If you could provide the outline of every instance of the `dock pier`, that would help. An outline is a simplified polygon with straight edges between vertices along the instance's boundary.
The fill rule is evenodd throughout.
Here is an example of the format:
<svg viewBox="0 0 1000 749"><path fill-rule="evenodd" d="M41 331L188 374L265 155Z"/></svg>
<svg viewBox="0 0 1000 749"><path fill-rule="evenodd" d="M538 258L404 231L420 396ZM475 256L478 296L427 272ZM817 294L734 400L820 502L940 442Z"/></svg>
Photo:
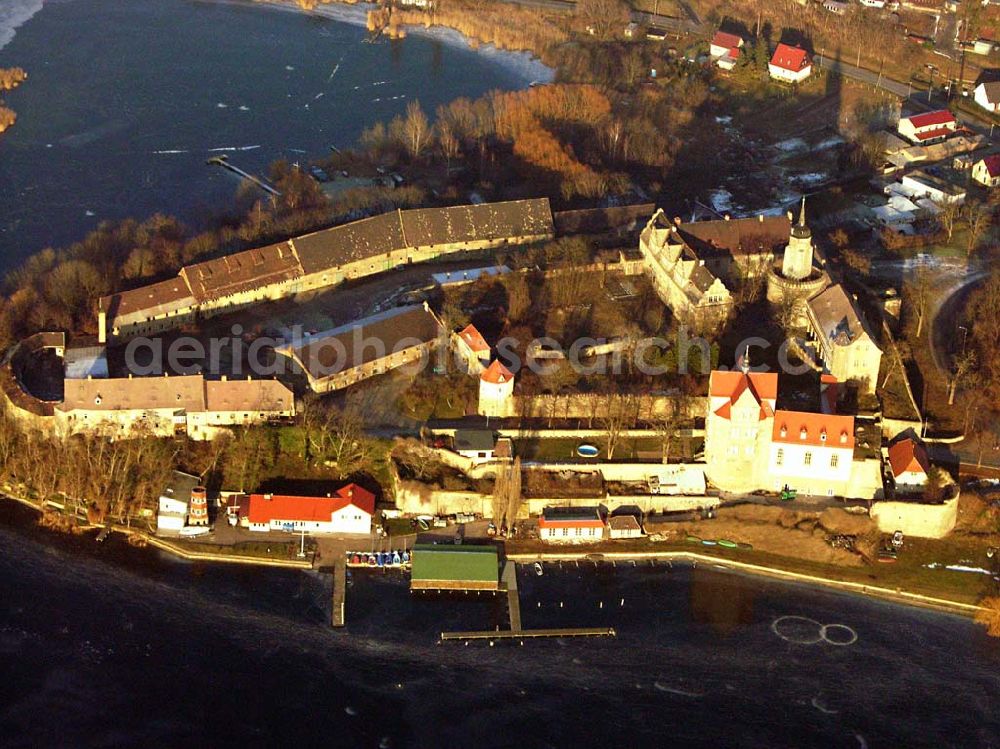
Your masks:
<svg viewBox="0 0 1000 749"><path fill-rule="evenodd" d="M281 193L258 177L250 174L228 162L228 156L219 156L208 159L207 164L220 166L254 183L267 193L276 197L280 197Z"/></svg>
<svg viewBox="0 0 1000 749"><path fill-rule="evenodd" d="M347 568L346 557L342 555L338 557L334 567L334 576L332 598L332 625L335 629L345 627L346 572Z"/></svg>
<svg viewBox="0 0 1000 749"><path fill-rule="evenodd" d="M589 637L616 637L616 632L614 628L564 628L560 629L534 629L513 631L509 630L457 632L442 632L440 636L441 641L454 641L487 640L491 641L504 640L520 640L534 638Z"/></svg>
<svg viewBox="0 0 1000 749"><path fill-rule="evenodd" d="M505 563L501 579L503 580L507 594L510 624L511 631L518 632L522 630L519 596L516 573L516 564L508 559Z"/></svg>

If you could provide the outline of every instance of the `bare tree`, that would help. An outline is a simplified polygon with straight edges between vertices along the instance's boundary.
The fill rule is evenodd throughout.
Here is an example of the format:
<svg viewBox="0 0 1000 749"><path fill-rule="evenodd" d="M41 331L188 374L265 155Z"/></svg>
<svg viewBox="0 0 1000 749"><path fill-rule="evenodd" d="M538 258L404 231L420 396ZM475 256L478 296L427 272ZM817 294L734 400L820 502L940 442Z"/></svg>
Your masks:
<svg viewBox="0 0 1000 749"><path fill-rule="evenodd" d="M614 454L620 443L624 431L630 426L634 424L637 416L638 400L634 395L623 393L605 395L603 414L597 418L605 433L604 437L607 455L607 459L614 459Z"/></svg>
<svg viewBox="0 0 1000 749"><path fill-rule="evenodd" d="M971 256L988 229L992 221L992 211L988 205L978 202L973 202L966 205L965 215L968 229L967 255Z"/></svg>
<svg viewBox="0 0 1000 749"><path fill-rule="evenodd" d="M950 243L955 228L962 215L962 206L956 203L947 201L935 201L935 205L938 211L936 219L945 230Z"/></svg>
<svg viewBox="0 0 1000 749"><path fill-rule="evenodd" d="M970 350L966 350L957 357L954 364L954 370L949 387L948 406L953 405L956 392L959 385L968 376L974 371L976 364L976 356L974 351Z"/></svg>
<svg viewBox="0 0 1000 749"><path fill-rule="evenodd" d="M607 39L616 35L616 31L620 33L629 20L629 13L628 6L621 0L580 0L576 6L576 13L585 23L588 28L593 30L594 35L601 39Z"/></svg>
<svg viewBox="0 0 1000 749"><path fill-rule="evenodd" d="M915 338L919 340L931 298L932 288L932 282L929 272L923 267L918 267L909 281L905 284L904 291L910 310L916 321Z"/></svg>
<svg viewBox="0 0 1000 749"><path fill-rule="evenodd" d="M419 158L430 139L431 130L428 120L418 101L414 100L407 105L406 116L403 122L403 129L405 136L405 147L412 158Z"/></svg>
<svg viewBox="0 0 1000 749"><path fill-rule="evenodd" d="M670 397L663 410L652 415L651 423L656 432L661 444L662 463L669 463L671 443L680 428L687 420L687 414L690 402L689 397L683 394L678 394Z"/></svg>

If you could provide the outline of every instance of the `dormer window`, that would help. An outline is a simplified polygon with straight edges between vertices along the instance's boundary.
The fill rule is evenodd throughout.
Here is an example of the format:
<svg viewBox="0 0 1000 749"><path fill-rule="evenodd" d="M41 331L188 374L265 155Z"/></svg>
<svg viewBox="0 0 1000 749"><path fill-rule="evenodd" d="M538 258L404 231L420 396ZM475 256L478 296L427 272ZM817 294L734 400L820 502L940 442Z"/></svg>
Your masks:
<svg viewBox="0 0 1000 749"><path fill-rule="evenodd" d="M804 440L807 438L808 434L807 429L803 426L800 430L800 440Z"/></svg>
<svg viewBox="0 0 1000 749"><path fill-rule="evenodd" d="M787 435L787 427L783 424L780 429L780 436L784 439Z"/></svg>
<svg viewBox="0 0 1000 749"><path fill-rule="evenodd" d="M840 436L840 440L841 444L846 444L848 440L848 435L847 431L842 431Z"/></svg>
<svg viewBox="0 0 1000 749"><path fill-rule="evenodd" d="M827 433L825 429L820 433L820 438L821 442L825 442L827 439Z"/></svg>
<svg viewBox="0 0 1000 749"><path fill-rule="evenodd" d="M94 401L96 405L101 405L102 401L102 399L100 395L99 394L95 397Z"/></svg>

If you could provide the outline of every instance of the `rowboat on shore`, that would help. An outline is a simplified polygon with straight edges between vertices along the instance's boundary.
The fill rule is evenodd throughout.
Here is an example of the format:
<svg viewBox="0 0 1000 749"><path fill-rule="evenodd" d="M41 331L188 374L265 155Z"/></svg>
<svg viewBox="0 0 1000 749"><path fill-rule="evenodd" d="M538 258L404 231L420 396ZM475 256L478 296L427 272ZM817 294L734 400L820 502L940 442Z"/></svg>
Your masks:
<svg viewBox="0 0 1000 749"><path fill-rule="evenodd" d="M685 537L687 542L699 544L702 543L702 538L692 535Z"/></svg>
<svg viewBox="0 0 1000 749"><path fill-rule="evenodd" d="M543 576L543 569L541 563L536 561L534 564L534 571L537 576Z"/></svg>
<svg viewBox="0 0 1000 749"><path fill-rule="evenodd" d="M705 546L714 546L718 545L716 540L708 539L704 539L700 542Z"/></svg>
<svg viewBox="0 0 1000 749"><path fill-rule="evenodd" d="M722 547L729 548L737 548L737 543L731 540L727 539L722 539L718 541L718 545Z"/></svg>

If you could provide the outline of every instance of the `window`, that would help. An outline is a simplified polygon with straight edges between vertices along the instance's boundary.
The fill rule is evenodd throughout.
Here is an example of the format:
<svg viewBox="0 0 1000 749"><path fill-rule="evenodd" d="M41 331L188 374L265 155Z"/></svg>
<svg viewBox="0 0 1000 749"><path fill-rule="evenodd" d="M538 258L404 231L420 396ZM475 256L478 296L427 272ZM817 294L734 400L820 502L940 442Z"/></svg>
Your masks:
<svg viewBox="0 0 1000 749"><path fill-rule="evenodd" d="M804 455L804 465L806 466L810 466L812 462L812 453L807 451Z"/></svg>
<svg viewBox="0 0 1000 749"><path fill-rule="evenodd" d="M839 459L839 455L835 454L831 456L830 463L830 467L835 469L838 465Z"/></svg>
<svg viewBox="0 0 1000 749"><path fill-rule="evenodd" d="M563 528L562 531L562 535L565 537L569 535L569 529L567 528Z"/></svg>
<svg viewBox="0 0 1000 749"><path fill-rule="evenodd" d="M781 466L783 465L784 457L784 450L779 448L776 454L776 465Z"/></svg>

